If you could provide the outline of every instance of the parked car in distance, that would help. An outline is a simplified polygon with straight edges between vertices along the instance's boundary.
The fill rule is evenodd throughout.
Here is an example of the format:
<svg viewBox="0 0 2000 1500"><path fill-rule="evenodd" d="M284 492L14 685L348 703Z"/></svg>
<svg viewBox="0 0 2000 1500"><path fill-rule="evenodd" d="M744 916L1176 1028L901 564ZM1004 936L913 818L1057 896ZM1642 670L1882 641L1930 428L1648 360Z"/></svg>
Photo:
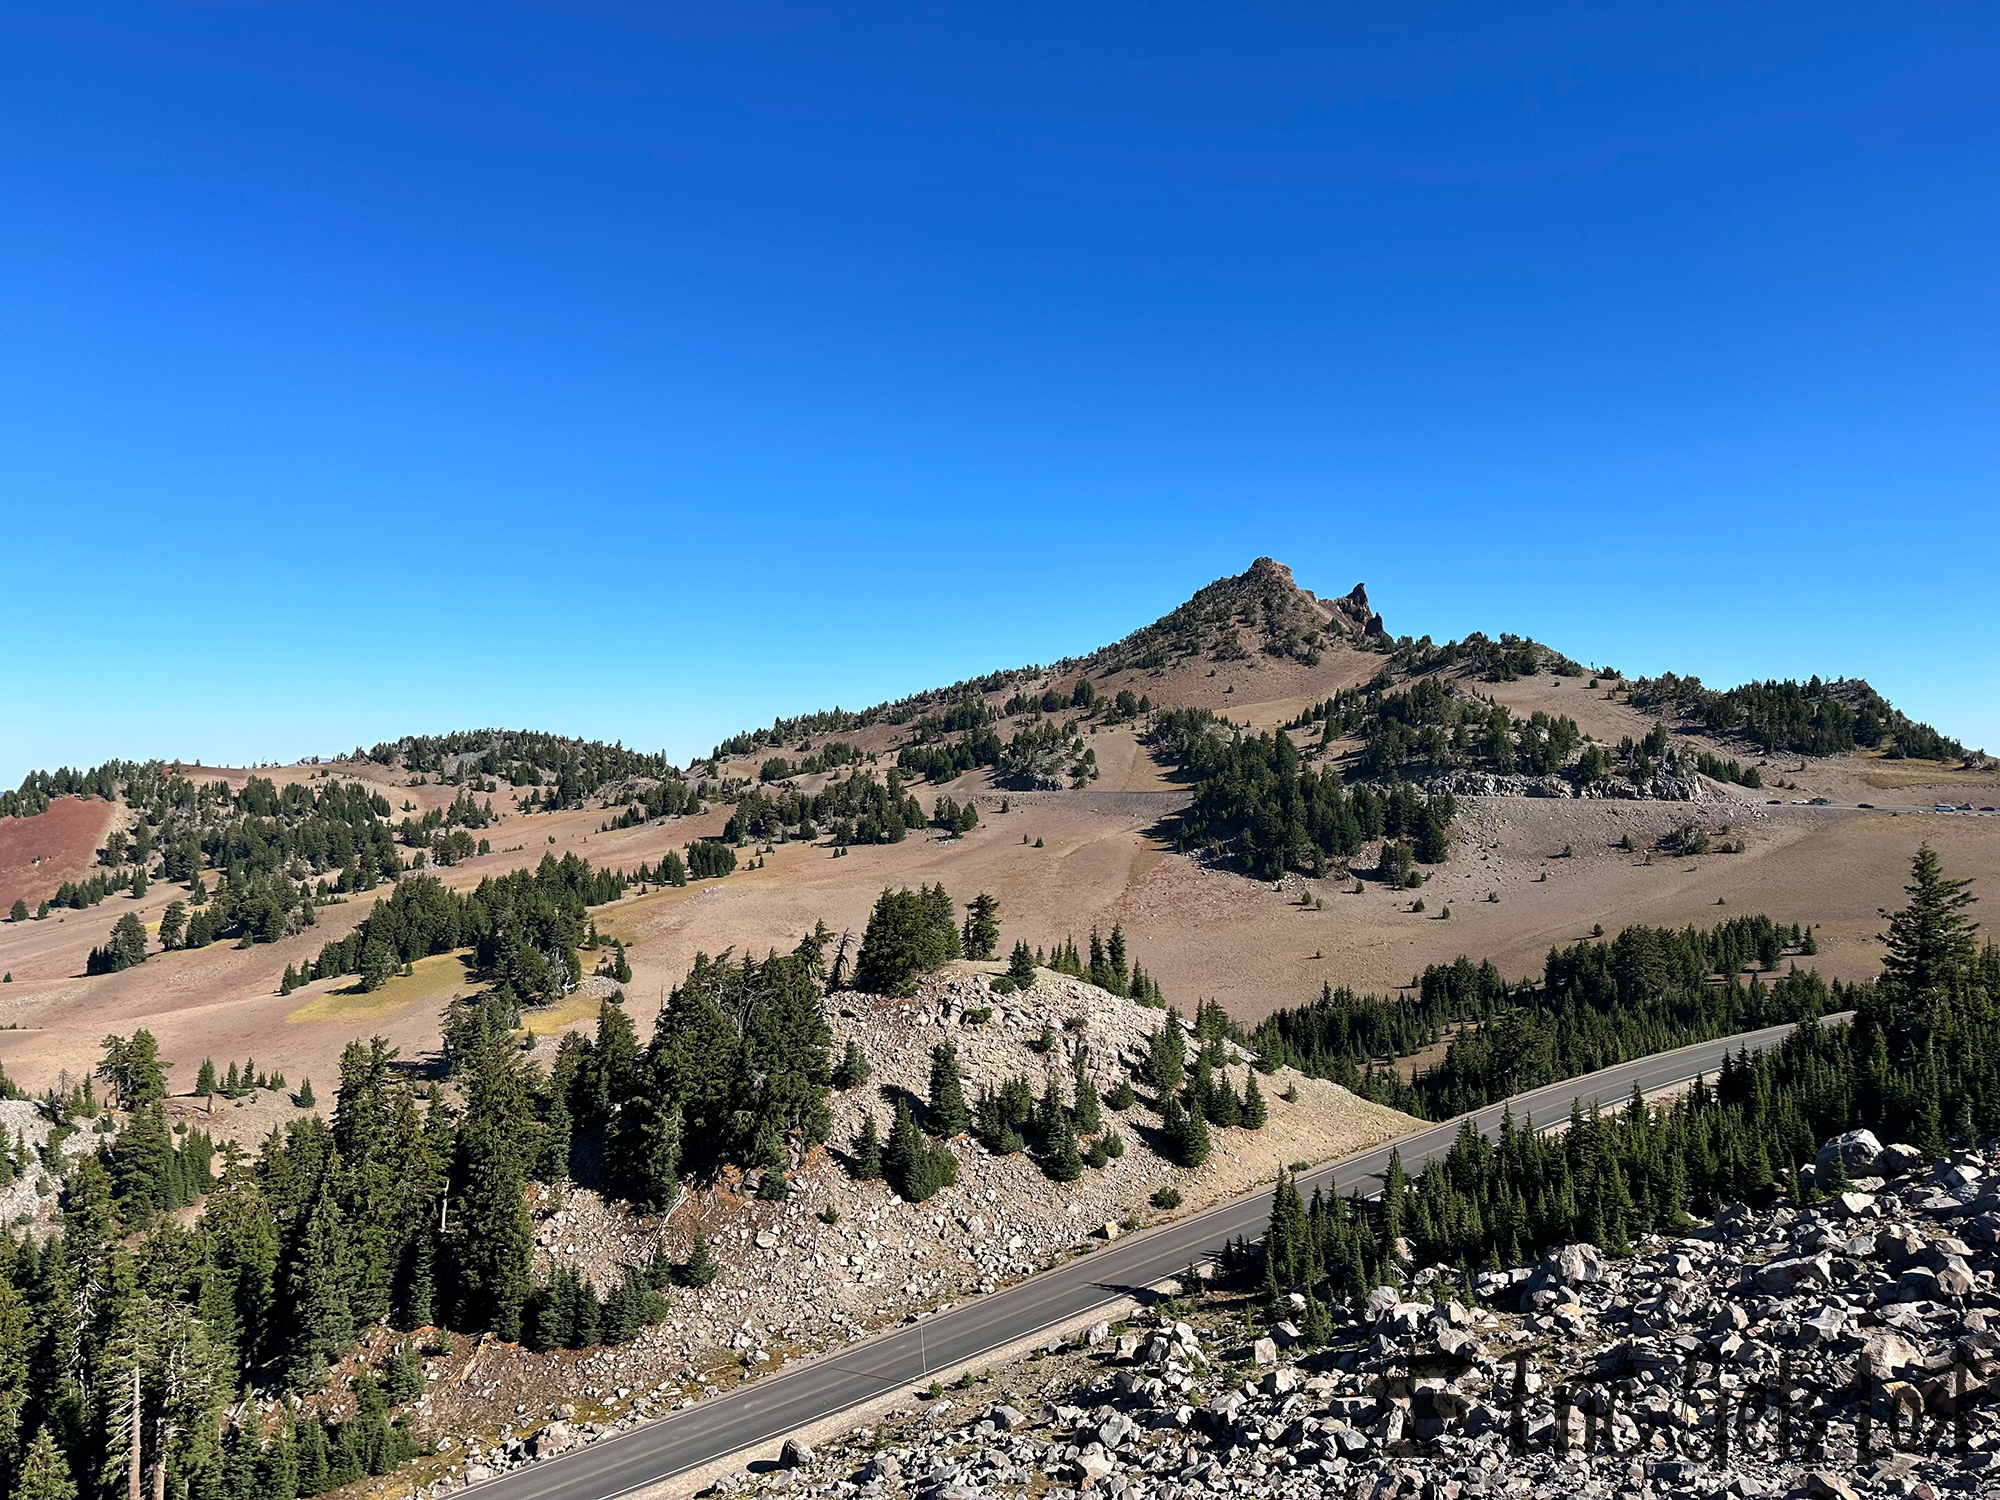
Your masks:
<svg viewBox="0 0 2000 1500"><path fill-rule="evenodd" d="M1857 808L1867 810L1873 810L1874 804L1866 802L1857 803Z"/></svg>
<svg viewBox="0 0 2000 1500"><path fill-rule="evenodd" d="M1825 796L1811 798L1808 805L1817 806L1821 806L1830 805L1830 799Z"/></svg>
<svg viewBox="0 0 2000 1500"><path fill-rule="evenodd" d="M1957 810L1952 804L1934 804L1933 813L1951 813Z"/></svg>

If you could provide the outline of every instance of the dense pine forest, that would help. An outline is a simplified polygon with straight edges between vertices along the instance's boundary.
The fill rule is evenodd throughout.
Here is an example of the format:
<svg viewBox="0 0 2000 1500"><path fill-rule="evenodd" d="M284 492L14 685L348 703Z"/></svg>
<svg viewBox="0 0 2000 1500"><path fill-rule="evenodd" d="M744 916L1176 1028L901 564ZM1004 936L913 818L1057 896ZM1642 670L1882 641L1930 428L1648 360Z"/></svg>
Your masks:
<svg viewBox="0 0 2000 1500"><path fill-rule="evenodd" d="M1735 919L1706 930L1630 926L1608 941L1588 940L1549 951L1541 981L1509 985L1491 963L1474 966L1467 958L1425 968L1406 997L1361 996L1328 986L1310 1006L1279 1009L1258 1026L1250 1040L1269 1067L1289 1065L1426 1118L1443 1119L1521 1092L1659 1051L1846 1009L1854 1000L1848 989L1806 970L1765 978L1787 955L1810 956L1816 947L1810 929L1782 928L1758 915ZM1382 1063L1436 1046L1450 1037L1443 1058L1406 1082Z"/></svg>
<svg viewBox="0 0 2000 1500"><path fill-rule="evenodd" d="M1196 782L1193 802L1181 818L1178 838L1182 848L1230 848L1244 870L1266 880L1296 868L1324 876L1334 861L1344 862L1369 841L1387 838L1395 848L1383 851L1384 878L1409 879L1408 860L1435 865L1445 859L1455 805L1449 794L1427 796L1401 780L1380 792L1363 783L1348 789L1332 764L1311 765L1285 732L1247 737L1238 732L1225 737L1205 709L1156 714L1152 739L1163 755L1189 772Z"/></svg>
<svg viewBox="0 0 2000 1500"><path fill-rule="evenodd" d="M1635 681L1629 686L1632 704L1678 716L1682 721L1717 736L1741 738L1766 750L1820 756L1860 749L1884 749L1889 758L1953 759L1966 756L1965 746L1929 726L1909 719L1861 680L1762 681L1720 691L1706 689L1698 678L1669 675Z"/></svg>
<svg viewBox="0 0 2000 1500"><path fill-rule="evenodd" d="M1821 995L1855 1013L1847 1025L1821 1025L1808 1017L1780 1048L1730 1059L1717 1077L1658 1109L1635 1096L1623 1110L1603 1113L1573 1108L1564 1131L1541 1133L1556 1121L1507 1120L1493 1141L1466 1127L1450 1154L1411 1182L1396 1161L1378 1203L1317 1195L1306 1204L1288 1180L1280 1180L1263 1254L1236 1256L1274 1288L1303 1286L1316 1307L1396 1281L1418 1266L1514 1265L1547 1246L1583 1239L1622 1254L1638 1233L1674 1229L1731 1201L1783 1195L1801 1203L1845 1186L1808 1175L1819 1142L1850 1129L1869 1127L1885 1140L1908 1141L1932 1157L2000 1130L2000 945L1977 949L1965 881L1949 879L1927 847L1915 857L1908 904L1889 919L1885 969L1876 981ZM1690 942L1683 962L1700 962Z"/></svg>

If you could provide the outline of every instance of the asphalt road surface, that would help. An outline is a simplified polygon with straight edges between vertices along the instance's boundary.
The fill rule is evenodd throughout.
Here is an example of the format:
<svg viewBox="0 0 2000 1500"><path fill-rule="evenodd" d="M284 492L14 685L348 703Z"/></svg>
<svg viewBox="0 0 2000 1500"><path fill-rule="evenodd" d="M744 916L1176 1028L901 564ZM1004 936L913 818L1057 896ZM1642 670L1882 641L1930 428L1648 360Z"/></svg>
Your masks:
<svg viewBox="0 0 2000 1500"><path fill-rule="evenodd" d="M828 1416L897 1388L919 1387L939 1372L953 1373L971 1360L1164 1280L1237 1238L1260 1238L1268 1219L1269 1191L1262 1191L1179 1221L1125 1238L1001 1291L750 1383L733 1392L552 1460L533 1464L477 1487L480 1500L606 1500L759 1444L770 1443ZM1522 1094L1469 1115L1482 1132L1491 1133L1510 1107L1518 1124L1550 1125L1566 1118L1573 1099L1615 1107L1627 1100L1635 1083L1648 1094L1717 1071L1725 1054L1773 1046L1793 1029L1785 1025L1658 1054ZM1448 1153L1466 1117L1459 1117L1308 1174L1298 1184L1308 1197L1316 1187L1368 1195L1379 1190L1393 1146L1413 1177L1426 1161Z"/></svg>

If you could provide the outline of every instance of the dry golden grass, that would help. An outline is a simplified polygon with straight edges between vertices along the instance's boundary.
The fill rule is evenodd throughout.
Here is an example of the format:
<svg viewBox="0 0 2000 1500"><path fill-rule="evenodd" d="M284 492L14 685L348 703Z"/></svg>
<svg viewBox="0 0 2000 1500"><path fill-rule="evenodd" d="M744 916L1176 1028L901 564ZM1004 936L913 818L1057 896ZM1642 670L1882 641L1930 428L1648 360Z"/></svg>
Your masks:
<svg viewBox="0 0 2000 1500"><path fill-rule="evenodd" d="M440 1005L471 983L464 958L471 950L459 950L453 953L428 957L414 962L411 974L392 977L379 991L362 992L357 981L332 989L290 1012L284 1019L294 1025L309 1022L335 1022L357 1026L381 1020L426 1000Z"/></svg>
<svg viewBox="0 0 2000 1500"><path fill-rule="evenodd" d="M1994 774L1947 767L1941 763L1924 761L1881 761L1856 771L1858 778L1867 785L1881 789L1901 789L1928 786L1962 786L1994 789L1997 780Z"/></svg>
<svg viewBox="0 0 2000 1500"><path fill-rule="evenodd" d="M1175 855L1157 832L1179 789L1124 726L1084 734L1102 772L1087 796L1009 792L978 771L945 787L913 786L926 805L943 791L980 806L982 826L956 840L915 831L900 845L858 847L836 860L825 846L779 845L763 869L630 898L591 912L601 935L627 943L634 1019L644 1033L657 996L681 980L696 953L787 951L820 920L857 941L882 888L941 881L959 903L984 890L1001 902L1002 952L1020 937L1033 947L1122 924L1131 950L1183 1011L1212 996L1246 1021L1316 997L1323 983L1387 990L1433 961L1490 956L1513 978L1539 973L1548 947L1635 922L1700 924L1763 911L1777 921L1821 923L1819 969L1830 976L1865 978L1879 967L1877 907L1899 905L1911 853L1927 838L1989 904L2000 899L2000 820L1766 806L1766 798L1932 802L1945 796L1877 797L1881 777L1917 789L1953 777L1956 801L2000 802L2000 783L1919 763L1860 756L1768 762L1769 789L1715 810L1749 845L1744 854L1645 863L1612 847L1625 828L1649 840L1690 814L1683 805L1525 800L1468 801L1452 857L1426 889L1427 914L1411 914L1409 894L1312 881L1322 909L1300 908L1295 894ZM184 1088L201 1056L252 1055L292 1077L331 1078L346 1041L378 1030L410 1060L436 1049L445 1000L469 981L456 958L429 959L376 995L347 994L351 981L328 981L279 998L278 979L366 916L373 896L321 909L317 928L272 945L159 955L123 974L83 978L84 956L125 909L152 923L179 888L156 885L145 898L0 928L0 964L16 981L0 988L0 1020L39 1029L0 1033L0 1064L33 1089L93 1061L103 1034L152 1028ZM1270 726L1380 669L1380 655L1336 649L1315 669L1292 660L1186 661L1160 674L1123 672L1098 687L1148 693L1157 704L1207 706L1237 721ZM572 850L597 865L629 870L722 829L729 811L604 833L605 810L517 813L501 793L493 853L434 873L454 888ZM1641 715L1579 679L1472 685L1516 708L1567 712L1602 740L1644 728ZM378 767L335 768L423 809L449 800L450 787L407 788ZM524 1019L538 1036L592 1023L599 1002L586 995ZM897 730L877 724L851 738L891 760ZM270 772L281 783L310 771Z"/></svg>
<svg viewBox="0 0 2000 1500"><path fill-rule="evenodd" d="M546 1007L522 1011L522 1029L536 1036L557 1035L573 1028L586 1028L595 1022L604 1002L595 995L579 989L559 1003Z"/></svg>

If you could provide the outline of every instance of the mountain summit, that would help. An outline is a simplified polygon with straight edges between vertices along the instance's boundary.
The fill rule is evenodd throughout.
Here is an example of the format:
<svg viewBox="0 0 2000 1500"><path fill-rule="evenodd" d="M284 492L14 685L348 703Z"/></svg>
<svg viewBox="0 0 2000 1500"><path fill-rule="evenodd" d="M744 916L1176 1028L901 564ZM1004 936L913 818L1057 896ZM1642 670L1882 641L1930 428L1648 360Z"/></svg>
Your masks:
<svg viewBox="0 0 2000 1500"><path fill-rule="evenodd" d="M1364 584L1358 583L1346 597L1325 601L1297 585L1289 567L1269 557L1258 557L1243 574L1217 580L1196 592L1185 604L1087 659L1092 670L1104 672L1133 667L1161 668L1175 658L1208 655L1220 660L1247 657L1257 652L1316 663L1323 647L1339 639L1364 650L1386 638L1381 616L1371 611Z"/></svg>

